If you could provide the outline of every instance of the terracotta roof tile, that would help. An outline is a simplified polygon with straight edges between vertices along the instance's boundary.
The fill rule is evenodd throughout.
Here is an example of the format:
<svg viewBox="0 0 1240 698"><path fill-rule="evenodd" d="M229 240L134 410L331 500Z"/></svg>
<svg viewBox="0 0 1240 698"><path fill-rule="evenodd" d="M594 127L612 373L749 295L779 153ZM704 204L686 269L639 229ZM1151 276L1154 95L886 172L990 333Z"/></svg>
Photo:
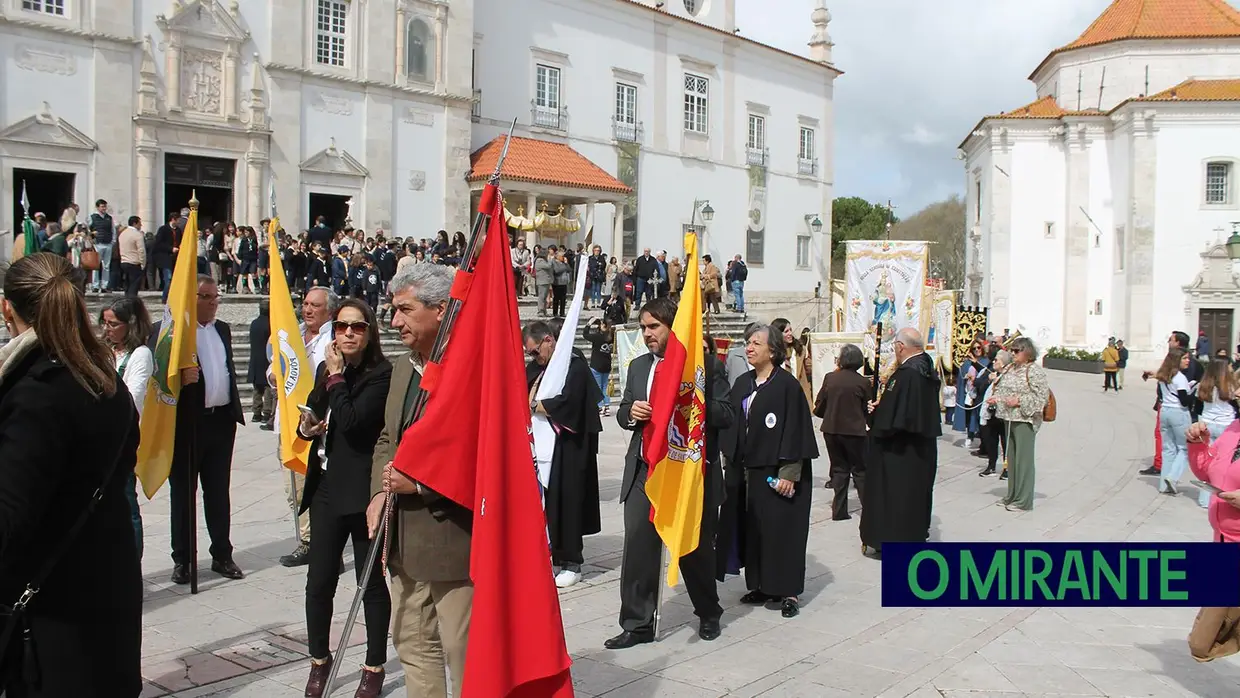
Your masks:
<svg viewBox="0 0 1240 698"><path fill-rule="evenodd" d="M1115 0L1103 13L1080 37L1060 50L1066 50L1128 39L1215 38L1228 37L1240 37L1240 13L1225 0Z"/></svg>
<svg viewBox="0 0 1240 698"><path fill-rule="evenodd" d="M628 194L632 189L567 145L534 139L514 136L501 172L501 179L579 189ZM504 146L505 136L499 136L471 154L471 170L467 178L470 182L486 180L493 171Z"/></svg>
<svg viewBox="0 0 1240 698"><path fill-rule="evenodd" d="M1116 0L1074 41L1051 52L1030 76L1032 80L1054 56L1065 51L1130 39L1185 39L1240 38L1240 12L1226 0Z"/></svg>
<svg viewBox="0 0 1240 698"><path fill-rule="evenodd" d="M1095 109L1081 110L1066 110L1059 106L1053 97L1048 95L1016 109L998 114L985 117L987 119L1057 119L1066 116L1078 116L1099 115L1103 113Z"/></svg>
<svg viewBox="0 0 1240 698"><path fill-rule="evenodd" d="M1138 98L1131 101L1151 101L1156 102L1179 101L1240 101L1240 79L1211 79L1203 80L1189 79L1176 86L1144 98Z"/></svg>

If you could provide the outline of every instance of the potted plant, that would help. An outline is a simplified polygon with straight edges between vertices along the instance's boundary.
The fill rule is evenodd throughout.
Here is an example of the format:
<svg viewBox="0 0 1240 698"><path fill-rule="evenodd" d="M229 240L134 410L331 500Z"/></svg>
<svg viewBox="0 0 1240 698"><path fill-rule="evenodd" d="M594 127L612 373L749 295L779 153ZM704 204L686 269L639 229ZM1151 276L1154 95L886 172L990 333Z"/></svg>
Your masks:
<svg viewBox="0 0 1240 698"><path fill-rule="evenodd" d="M1095 374L1103 373L1103 366L1101 358L1101 352L1082 349L1072 349L1056 346L1052 346L1043 353L1043 367L1052 370L1059 370Z"/></svg>

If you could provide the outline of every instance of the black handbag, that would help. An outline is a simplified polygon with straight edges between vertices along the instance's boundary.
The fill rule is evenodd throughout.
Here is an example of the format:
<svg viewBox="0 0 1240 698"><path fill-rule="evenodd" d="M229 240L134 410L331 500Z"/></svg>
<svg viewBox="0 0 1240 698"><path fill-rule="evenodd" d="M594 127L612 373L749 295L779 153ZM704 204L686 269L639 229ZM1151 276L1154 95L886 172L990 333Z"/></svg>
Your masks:
<svg viewBox="0 0 1240 698"><path fill-rule="evenodd" d="M0 671L0 696L6 694L20 697L21 693L13 693L13 689L20 687L36 691L41 687L41 670L38 664L36 647L32 629L29 606L39 592L43 583L55 568L92 515L114 475L133 427L132 418L127 418L119 452L112 462L84 510L60 542L44 562L17 600L10 606L0 604Z"/></svg>

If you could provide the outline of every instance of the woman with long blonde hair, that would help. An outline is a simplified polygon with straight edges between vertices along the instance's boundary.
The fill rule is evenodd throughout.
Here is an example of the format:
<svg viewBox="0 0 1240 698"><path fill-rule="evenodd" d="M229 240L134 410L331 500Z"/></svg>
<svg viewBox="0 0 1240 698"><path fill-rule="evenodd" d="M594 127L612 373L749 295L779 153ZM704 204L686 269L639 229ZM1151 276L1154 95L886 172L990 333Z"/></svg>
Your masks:
<svg viewBox="0 0 1240 698"><path fill-rule="evenodd" d="M1206 426L1209 437L1209 443L1214 443L1236 419L1236 403L1233 397L1240 382L1232 371L1229 359L1223 357L1212 360L1196 392L1201 409L1198 421ZM1211 492L1201 489L1198 494L1198 503L1203 509L1209 506Z"/></svg>
<svg viewBox="0 0 1240 698"><path fill-rule="evenodd" d="M39 590L19 612L0 616L0 637L13 643L0 649L0 694L71 698L135 698L140 692L142 582L130 511L122 486L135 466L139 438L138 418L128 391L121 389L111 351L97 337L70 263L63 257L41 252L18 260L4 274L2 312L12 340L0 350L0 605L14 607L27 589ZM66 426L72 428L72 439L56 431ZM89 570L89 583L83 585L83 570Z"/></svg>

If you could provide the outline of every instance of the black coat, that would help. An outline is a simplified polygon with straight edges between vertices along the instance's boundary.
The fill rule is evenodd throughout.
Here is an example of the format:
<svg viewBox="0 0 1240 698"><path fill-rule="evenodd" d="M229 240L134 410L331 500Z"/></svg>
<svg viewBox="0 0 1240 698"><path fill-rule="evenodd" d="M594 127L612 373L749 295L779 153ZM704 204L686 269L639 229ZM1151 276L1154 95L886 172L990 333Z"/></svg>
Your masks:
<svg viewBox="0 0 1240 698"><path fill-rule="evenodd" d="M375 445L384 426L384 413L392 372L392 365L386 359L365 370L346 367L343 381L334 381L329 388L326 364L320 366L307 406L321 419L331 410L328 432L324 435L329 464L326 472L322 469L318 438L312 444L299 514L309 508L316 496L324 497L333 514L344 515L364 512L371 498L371 471Z"/></svg>
<svg viewBox="0 0 1240 698"><path fill-rule="evenodd" d="M0 604L12 605L52 551L63 539L119 454L119 461L98 505L29 606L43 680L43 698L135 698L141 691L142 581L129 504L123 488L135 469L139 432L137 412L123 383L111 398L93 399L64 366L35 349L9 366L0 384ZM51 425L65 425L72 429L72 438L66 438Z"/></svg>
<svg viewBox="0 0 1240 698"><path fill-rule="evenodd" d="M158 228L151 250L151 256L150 263L158 269L171 269L174 265L173 248L175 244L174 232L171 226L166 224Z"/></svg>
<svg viewBox="0 0 1240 698"><path fill-rule="evenodd" d="M261 314L251 322L249 333L250 345L250 359L247 380L256 390L261 386L267 385L266 372L270 364L267 352L271 329L269 314Z"/></svg>

